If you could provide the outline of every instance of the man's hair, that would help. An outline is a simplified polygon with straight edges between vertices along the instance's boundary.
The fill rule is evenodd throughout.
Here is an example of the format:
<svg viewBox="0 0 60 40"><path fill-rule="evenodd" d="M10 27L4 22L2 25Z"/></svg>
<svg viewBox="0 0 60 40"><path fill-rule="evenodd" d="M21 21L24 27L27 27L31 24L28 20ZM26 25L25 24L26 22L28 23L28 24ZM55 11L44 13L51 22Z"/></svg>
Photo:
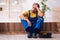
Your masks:
<svg viewBox="0 0 60 40"><path fill-rule="evenodd" d="M33 3L33 5L37 5L38 7L39 9L40 7L41 6L37 3Z"/></svg>

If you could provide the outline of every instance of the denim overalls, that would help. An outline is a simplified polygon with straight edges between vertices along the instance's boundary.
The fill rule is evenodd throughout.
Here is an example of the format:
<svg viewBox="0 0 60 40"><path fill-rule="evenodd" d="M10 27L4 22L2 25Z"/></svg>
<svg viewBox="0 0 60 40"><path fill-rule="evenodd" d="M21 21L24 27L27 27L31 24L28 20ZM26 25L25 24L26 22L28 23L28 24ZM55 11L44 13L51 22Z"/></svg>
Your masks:
<svg viewBox="0 0 60 40"><path fill-rule="evenodd" d="M29 17L28 18L32 25L31 26L29 32L34 32L35 30L34 29L36 28L40 30L41 30L44 19L43 17L38 17L38 14L37 16L38 13L36 13L36 17L35 18L31 18L30 15L30 10L29 12ZM24 29L27 29L29 27L27 21L23 20L21 20L22 25Z"/></svg>

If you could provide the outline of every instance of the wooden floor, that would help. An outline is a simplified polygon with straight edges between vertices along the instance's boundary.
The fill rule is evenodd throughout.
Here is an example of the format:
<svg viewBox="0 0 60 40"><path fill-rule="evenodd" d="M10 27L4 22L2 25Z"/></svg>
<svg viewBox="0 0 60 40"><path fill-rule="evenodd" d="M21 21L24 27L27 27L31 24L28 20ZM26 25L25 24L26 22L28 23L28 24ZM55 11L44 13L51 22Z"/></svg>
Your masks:
<svg viewBox="0 0 60 40"><path fill-rule="evenodd" d="M0 40L60 40L60 34L54 34L53 33L52 38L30 38L30 39L26 37L27 35L26 34L22 34L12 35L5 35L7 34L4 35L0 34Z"/></svg>

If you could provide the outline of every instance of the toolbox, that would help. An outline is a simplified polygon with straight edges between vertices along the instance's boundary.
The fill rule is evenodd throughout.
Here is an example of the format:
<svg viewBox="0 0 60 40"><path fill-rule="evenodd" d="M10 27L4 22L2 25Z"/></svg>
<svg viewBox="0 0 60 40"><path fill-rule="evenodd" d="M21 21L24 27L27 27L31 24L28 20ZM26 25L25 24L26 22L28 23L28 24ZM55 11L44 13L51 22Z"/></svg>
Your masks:
<svg viewBox="0 0 60 40"><path fill-rule="evenodd" d="M52 33L40 33L40 38L52 38Z"/></svg>

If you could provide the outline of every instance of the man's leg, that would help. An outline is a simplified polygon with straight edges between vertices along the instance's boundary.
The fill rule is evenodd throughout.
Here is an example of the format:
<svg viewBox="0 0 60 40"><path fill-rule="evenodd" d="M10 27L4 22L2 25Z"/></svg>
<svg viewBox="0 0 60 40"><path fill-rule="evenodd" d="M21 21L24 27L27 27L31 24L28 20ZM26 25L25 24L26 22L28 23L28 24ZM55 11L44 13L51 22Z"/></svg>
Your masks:
<svg viewBox="0 0 60 40"><path fill-rule="evenodd" d="M41 17L39 18L38 18L35 28L39 29L40 30L41 30L43 25L44 19L45 18Z"/></svg>
<svg viewBox="0 0 60 40"><path fill-rule="evenodd" d="M27 29L28 28L28 24L27 21L23 20L21 20L22 25L24 29Z"/></svg>
<svg viewBox="0 0 60 40"><path fill-rule="evenodd" d="M24 29L25 29L28 34L28 38L31 38L32 36L31 29L28 25L27 21L23 20L21 20L22 25Z"/></svg>
<svg viewBox="0 0 60 40"><path fill-rule="evenodd" d="M37 38L37 33L41 33L40 32L42 28L43 22L44 21L43 17L40 17L37 21L36 25L34 29L34 38Z"/></svg>

